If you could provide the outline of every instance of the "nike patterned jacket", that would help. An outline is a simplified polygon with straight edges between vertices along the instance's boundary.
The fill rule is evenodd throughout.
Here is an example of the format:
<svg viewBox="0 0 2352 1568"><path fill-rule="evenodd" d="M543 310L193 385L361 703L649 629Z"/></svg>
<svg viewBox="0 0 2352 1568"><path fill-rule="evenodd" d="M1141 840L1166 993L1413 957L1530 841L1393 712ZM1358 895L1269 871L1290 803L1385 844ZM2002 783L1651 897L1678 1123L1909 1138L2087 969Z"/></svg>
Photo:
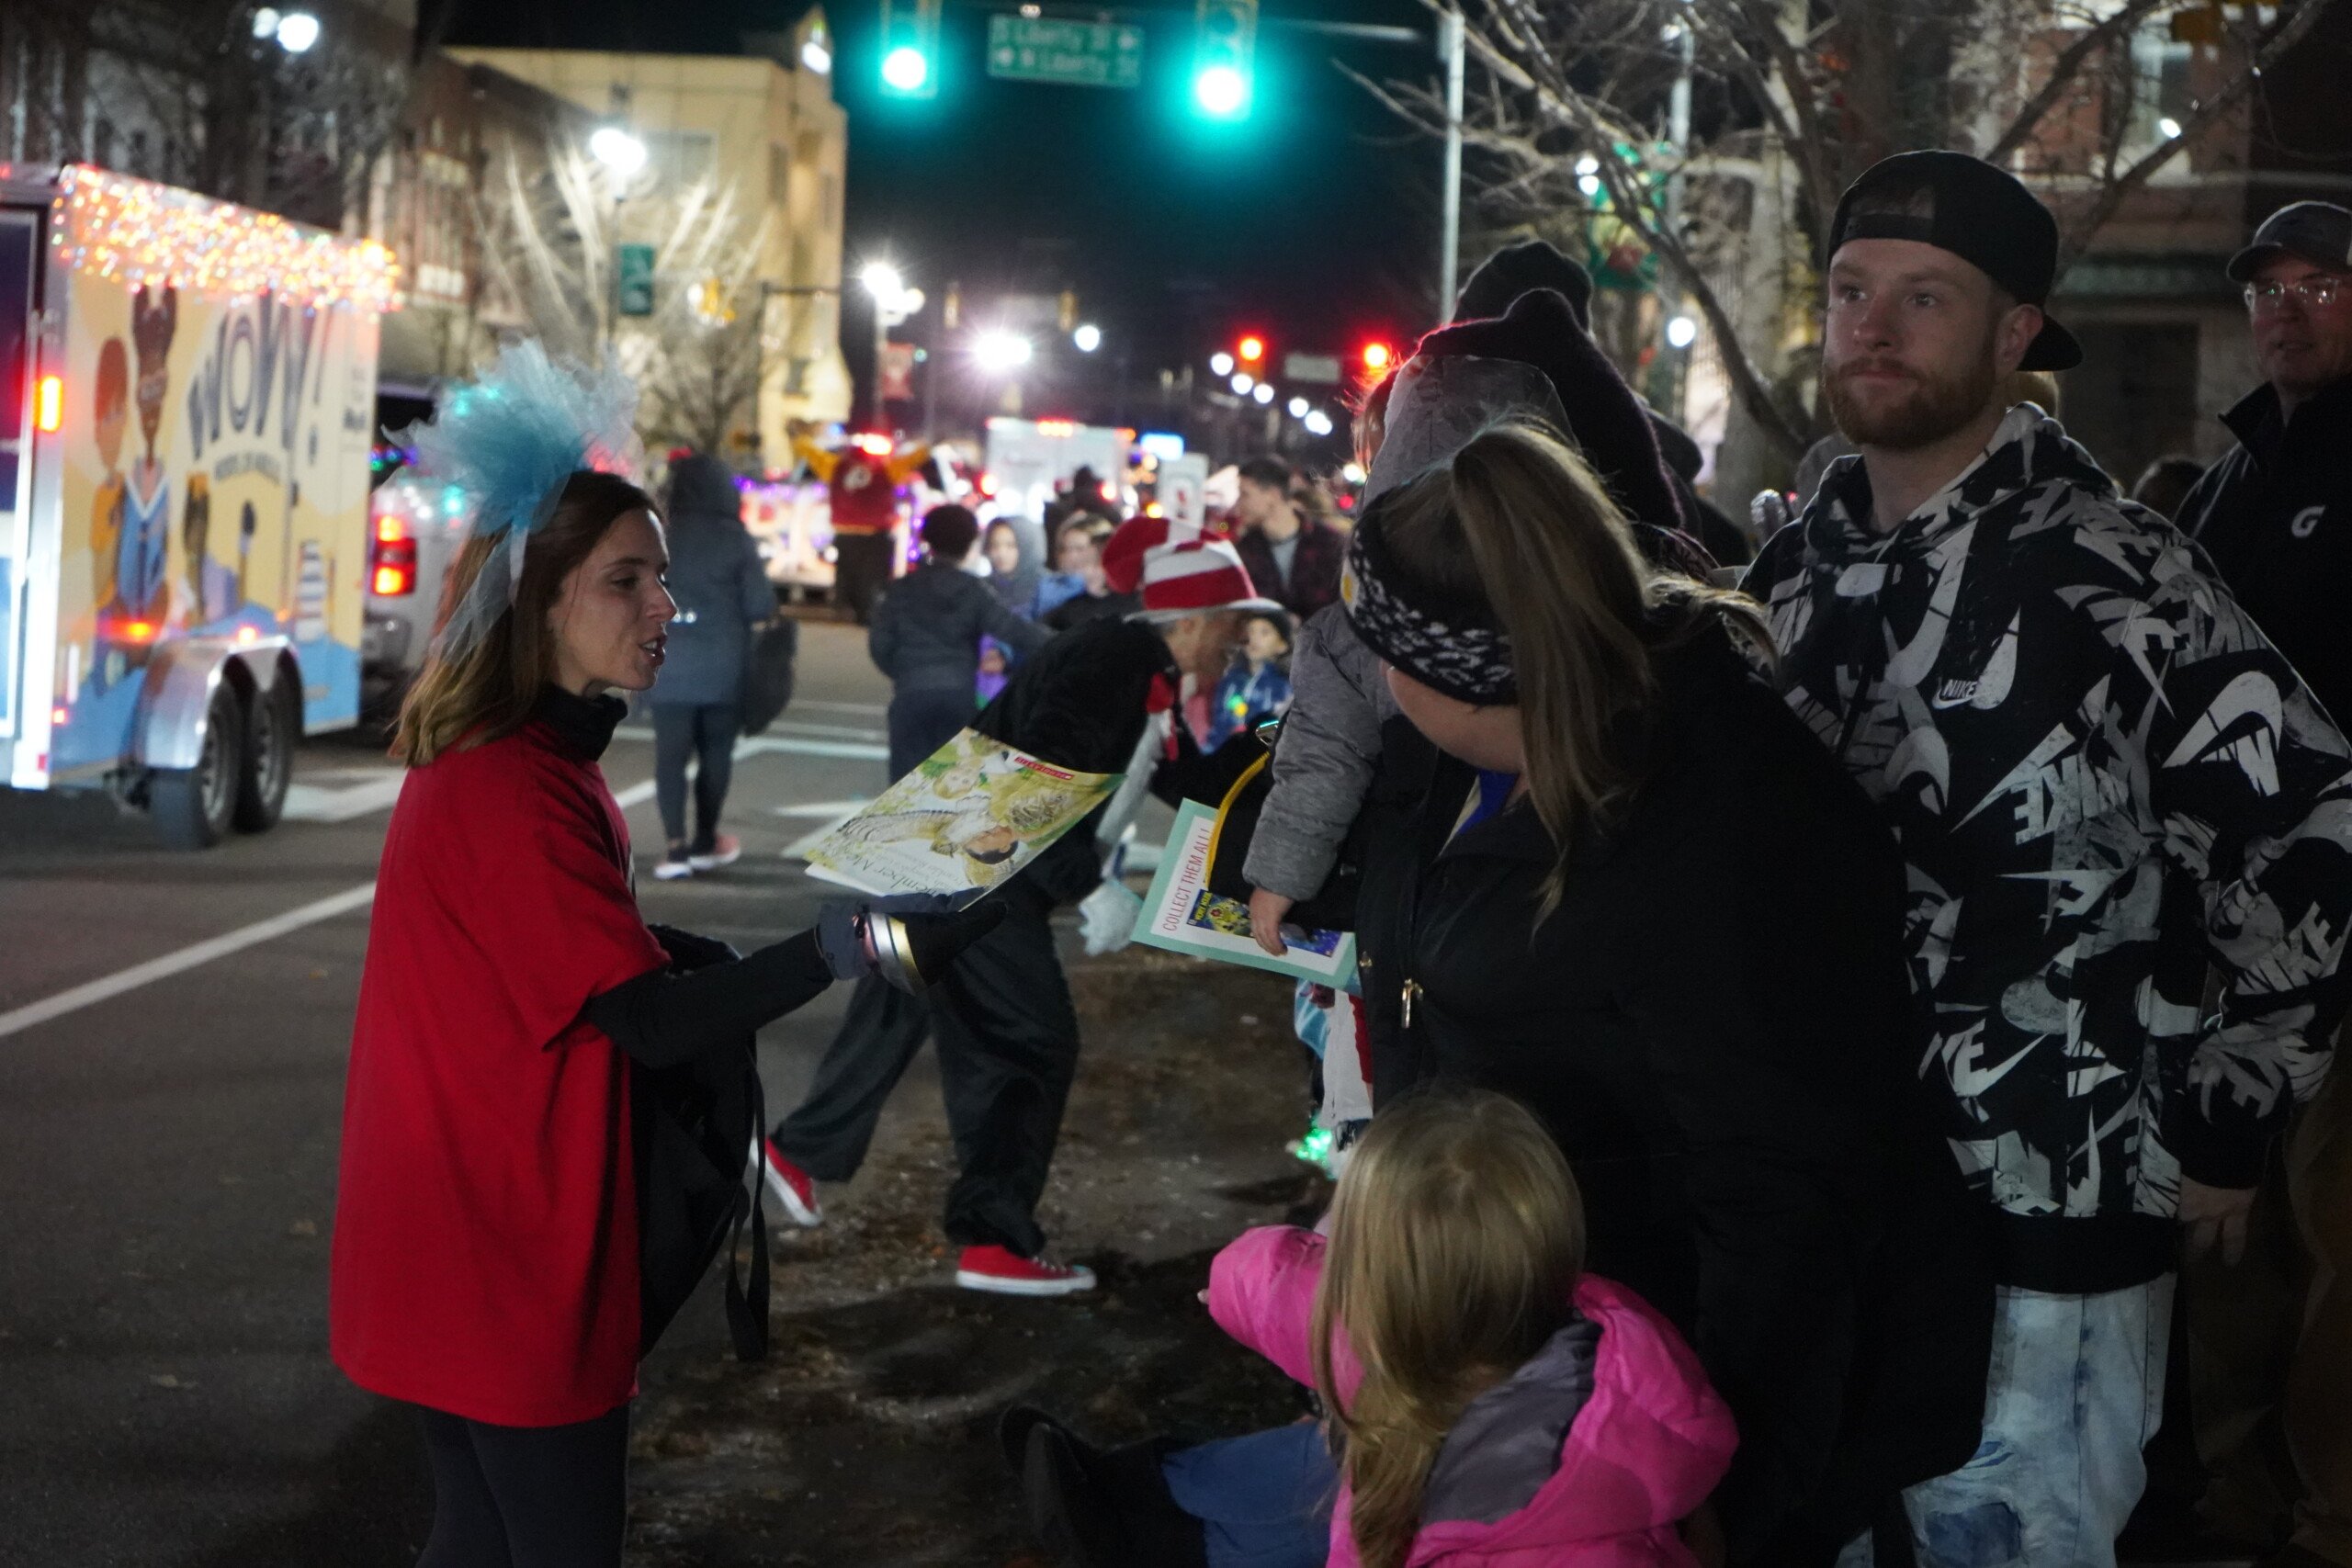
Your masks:
<svg viewBox="0 0 2352 1568"><path fill-rule="evenodd" d="M2179 1179L2239 1189L2257 1181L2267 1144L2326 1070L2327 1035L2343 1006L2337 970L2352 910L2352 749L2182 535L2146 509L2119 499L2109 478L2037 406L2012 408L1978 461L1887 535L1873 533L1868 475L1859 457L1839 460L1804 516L1770 541L1746 581L1772 615L1786 699L1879 804L1902 843L1910 875L1907 933L1914 987L1929 1017L1921 1076L1948 1093L1946 1134L1964 1172L1997 1212L2003 1282L2037 1291L2085 1292L2127 1288L2171 1269ZM2208 962L2221 978L2217 1015L2199 1013Z"/></svg>

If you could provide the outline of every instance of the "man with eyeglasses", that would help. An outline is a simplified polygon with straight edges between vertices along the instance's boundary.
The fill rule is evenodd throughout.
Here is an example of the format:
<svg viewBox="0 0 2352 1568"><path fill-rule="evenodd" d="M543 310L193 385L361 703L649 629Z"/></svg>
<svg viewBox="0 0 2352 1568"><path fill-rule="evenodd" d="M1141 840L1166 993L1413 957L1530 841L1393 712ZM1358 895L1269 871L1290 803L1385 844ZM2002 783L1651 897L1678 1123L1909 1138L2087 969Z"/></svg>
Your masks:
<svg viewBox="0 0 2352 1568"><path fill-rule="evenodd" d="M2192 1402L2199 1450L2211 1479L2199 1510L2217 1533L2265 1551L2292 1534L2268 1568L2352 1568L2352 1074L2331 1073L2270 1153L2242 1257L2191 1258L2182 1276L2188 1311ZM2240 444L2202 476L2179 514L2257 626L2294 664L2322 705L2341 722L2352 708L2352 210L2331 203L2302 200L2276 211L2228 265L2227 276L2244 284L2257 363L2267 379L2222 417Z"/></svg>

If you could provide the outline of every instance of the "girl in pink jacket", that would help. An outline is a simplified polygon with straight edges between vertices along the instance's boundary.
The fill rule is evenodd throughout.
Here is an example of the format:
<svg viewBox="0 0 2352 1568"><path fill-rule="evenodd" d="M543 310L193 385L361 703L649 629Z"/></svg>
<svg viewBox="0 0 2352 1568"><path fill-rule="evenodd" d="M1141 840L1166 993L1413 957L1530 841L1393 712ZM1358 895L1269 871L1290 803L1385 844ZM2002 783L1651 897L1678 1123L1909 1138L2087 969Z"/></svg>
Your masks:
<svg viewBox="0 0 2352 1568"><path fill-rule="evenodd" d="M1581 1272L1584 1222L1570 1169L1540 1123L1514 1100L1484 1091L1417 1096L1382 1112L1359 1144L1335 1199L1329 1238L1290 1226L1249 1231L1216 1258L1206 1301L1219 1325L1295 1378L1316 1385L1330 1416L1341 1479L1330 1526L1330 1568L1610 1568L1694 1562L1677 1527L1705 1502L1736 1445L1732 1419L1677 1331L1631 1291Z"/></svg>

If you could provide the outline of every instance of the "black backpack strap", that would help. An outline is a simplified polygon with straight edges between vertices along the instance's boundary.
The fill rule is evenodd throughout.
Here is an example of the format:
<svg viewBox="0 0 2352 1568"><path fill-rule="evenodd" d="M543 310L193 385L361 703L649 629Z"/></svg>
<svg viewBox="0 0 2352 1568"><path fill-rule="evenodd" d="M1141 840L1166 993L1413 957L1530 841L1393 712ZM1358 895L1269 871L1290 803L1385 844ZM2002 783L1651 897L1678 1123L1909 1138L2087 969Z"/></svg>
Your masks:
<svg viewBox="0 0 2352 1568"><path fill-rule="evenodd" d="M740 1276L739 1247L744 1224L744 1211L739 1207L738 1219L727 1243L728 1268L724 1301L733 1348L741 1362L763 1362L768 1350L771 1272L763 1205L766 1165L763 1091L757 1072L755 1048L748 1071L759 1156L753 1176L749 1218L752 1234L751 1276L747 1287Z"/></svg>

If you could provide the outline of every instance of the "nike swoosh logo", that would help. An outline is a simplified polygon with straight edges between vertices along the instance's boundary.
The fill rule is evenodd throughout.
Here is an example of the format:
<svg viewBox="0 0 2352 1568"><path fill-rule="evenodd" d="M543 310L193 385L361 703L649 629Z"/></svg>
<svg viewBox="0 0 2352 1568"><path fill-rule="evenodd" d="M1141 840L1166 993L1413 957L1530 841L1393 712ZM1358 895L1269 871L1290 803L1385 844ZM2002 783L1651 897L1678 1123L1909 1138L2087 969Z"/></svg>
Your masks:
<svg viewBox="0 0 2352 1568"><path fill-rule="evenodd" d="M2020 611L2014 615L1979 676L1973 681L1947 680L1930 700L1934 709L1949 709L1966 706L1981 711L1993 711L2007 700L2013 685L2017 664Z"/></svg>
<svg viewBox="0 0 2352 1568"><path fill-rule="evenodd" d="M1891 631L1886 679L1896 684L1916 688L1924 682L1940 657L1961 587L1969 547L1976 525L1973 522L1956 532L1933 553L1938 561L1937 579L1919 627L1908 644L1894 645Z"/></svg>
<svg viewBox="0 0 2352 1568"><path fill-rule="evenodd" d="M2283 725L2281 695L2275 682L2264 672L2249 670L2231 681L2162 763L2168 768L2192 762L2235 761L2258 794L2267 797L2278 792L2275 748Z"/></svg>

